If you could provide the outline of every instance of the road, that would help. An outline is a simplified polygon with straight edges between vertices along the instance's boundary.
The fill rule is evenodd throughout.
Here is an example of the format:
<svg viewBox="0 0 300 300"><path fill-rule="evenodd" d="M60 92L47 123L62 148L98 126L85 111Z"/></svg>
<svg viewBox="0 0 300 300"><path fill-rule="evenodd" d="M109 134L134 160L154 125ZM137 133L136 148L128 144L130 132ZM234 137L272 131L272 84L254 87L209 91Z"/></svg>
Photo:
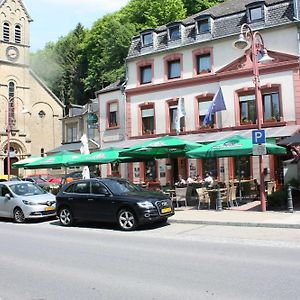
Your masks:
<svg viewBox="0 0 300 300"><path fill-rule="evenodd" d="M17 224L1 220L0 225L1 250L0 263L0 300L105 299L139 300L150 299L266 299L300 299L300 288L299 284L300 272L300 230L292 229L253 228L239 227L174 224L163 226L149 226L134 232L121 232L114 226L88 223L69 228L62 228L56 220L44 222L31 222L27 224Z"/></svg>

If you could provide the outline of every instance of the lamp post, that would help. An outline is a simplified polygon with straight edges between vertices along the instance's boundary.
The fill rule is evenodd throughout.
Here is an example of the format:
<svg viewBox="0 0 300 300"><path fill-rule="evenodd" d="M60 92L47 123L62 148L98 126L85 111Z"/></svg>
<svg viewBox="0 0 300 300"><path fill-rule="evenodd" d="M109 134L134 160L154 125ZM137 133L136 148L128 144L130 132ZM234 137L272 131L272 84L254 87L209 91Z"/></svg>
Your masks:
<svg viewBox="0 0 300 300"><path fill-rule="evenodd" d="M262 97L260 89L259 63L266 63L273 60L268 54L266 48L265 48L263 39L261 35L258 31L253 32L248 24L244 23L241 27L240 35L238 40L234 42L233 46L238 49L244 49L250 46L253 74L254 78L253 79L255 87L256 111L257 124L259 131L262 127L263 119L263 110ZM264 212L266 211L266 196L265 192L264 171L264 167L263 156L261 153L259 156L259 167L260 187L260 191L261 211ZM258 60L258 54L262 57Z"/></svg>
<svg viewBox="0 0 300 300"><path fill-rule="evenodd" d="M7 169L8 180L9 182L11 173L10 154L10 149L11 135L13 124L14 119L13 115L14 105L14 99L19 99L22 103L22 114L29 113L29 112L25 107L24 109L24 104L21 98L13 96L9 98L1 94L0 96L4 98L6 100L7 104L7 118L6 122L7 144Z"/></svg>

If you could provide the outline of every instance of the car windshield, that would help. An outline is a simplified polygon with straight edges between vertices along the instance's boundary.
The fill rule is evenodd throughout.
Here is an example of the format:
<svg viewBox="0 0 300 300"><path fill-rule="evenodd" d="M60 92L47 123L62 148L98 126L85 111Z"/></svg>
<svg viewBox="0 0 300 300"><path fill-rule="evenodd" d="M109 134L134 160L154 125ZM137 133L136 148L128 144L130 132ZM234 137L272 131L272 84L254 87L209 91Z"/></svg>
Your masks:
<svg viewBox="0 0 300 300"><path fill-rule="evenodd" d="M128 181L124 180L107 180L109 181L105 182L111 191L116 194L124 194L124 193L140 191L142 190L139 186L135 185L132 183Z"/></svg>
<svg viewBox="0 0 300 300"><path fill-rule="evenodd" d="M9 186L13 193L17 195L28 196L45 194L46 192L41 188L33 183L29 183L29 182L27 183L13 184Z"/></svg>

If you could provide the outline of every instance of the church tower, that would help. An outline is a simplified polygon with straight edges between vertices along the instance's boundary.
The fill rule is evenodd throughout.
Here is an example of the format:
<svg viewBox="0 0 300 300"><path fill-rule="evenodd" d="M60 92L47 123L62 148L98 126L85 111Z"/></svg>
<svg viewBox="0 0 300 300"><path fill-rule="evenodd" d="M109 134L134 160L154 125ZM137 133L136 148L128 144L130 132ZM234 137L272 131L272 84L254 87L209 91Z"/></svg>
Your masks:
<svg viewBox="0 0 300 300"><path fill-rule="evenodd" d="M14 162L32 155L40 155L60 145L62 133L60 119L63 115L63 104L30 69L30 24L32 20L22 0L0 0L0 113L0 174L7 174L10 165ZM9 169L13 173L18 173L19 170Z"/></svg>

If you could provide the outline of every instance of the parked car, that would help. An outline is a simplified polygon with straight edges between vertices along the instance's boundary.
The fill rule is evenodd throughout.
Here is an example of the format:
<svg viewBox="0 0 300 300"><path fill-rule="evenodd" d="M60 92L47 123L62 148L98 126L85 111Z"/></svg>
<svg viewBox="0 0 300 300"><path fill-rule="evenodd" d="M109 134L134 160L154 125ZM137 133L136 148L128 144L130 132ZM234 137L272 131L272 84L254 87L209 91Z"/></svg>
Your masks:
<svg viewBox="0 0 300 300"><path fill-rule="evenodd" d="M21 180L18 176L12 175L10 175L10 181L21 181ZM8 181L8 175L0 175L0 182L7 181Z"/></svg>
<svg viewBox="0 0 300 300"><path fill-rule="evenodd" d="M9 181L5 182L0 182L0 217L13 218L15 222L20 223L24 222L27 219L39 218L43 218L57 215L56 214L55 207L56 200L54 195L47 192L35 184L35 183L23 181Z"/></svg>
<svg viewBox="0 0 300 300"><path fill-rule="evenodd" d="M174 210L172 202L169 197L160 192L153 192L145 190L125 179L109 177L111 178L95 178L71 182L63 187L56 196L56 210L60 221L63 226L72 226L76 220L94 220L117 223L122 230L133 230L140 224L159 221L164 222L168 220L166 219L174 214Z"/></svg>
<svg viewBox="0 0 300 300"><path fill-rule="evenodd" d="M39 173L37 174L28 175L27 177L41 177L47 181L50 182L54 182L60 184L61 184L62 178L60 177L56 177L52 175Z"/></svg>
<svg viewBox="0 0 300 300"><path fill-rule="evenodd" d="M44 189L48 192L55 194L57 193L60 187L60 185L59 183L51 182L47 181L43 176L31 176L23 178L23 180L33 182L37 184L39 186Z"/></svg>
<svg viewBox="0 0 300 300"><path fill-rule="evenodd" d="M63 177L61 183L62 185L66 184L75 180L79 180L82 179L82 172L80 169L79 171L75 171L67 174L64 176ZM92 172L90 172L90 178L94 178L97 176Z"/></svg>

